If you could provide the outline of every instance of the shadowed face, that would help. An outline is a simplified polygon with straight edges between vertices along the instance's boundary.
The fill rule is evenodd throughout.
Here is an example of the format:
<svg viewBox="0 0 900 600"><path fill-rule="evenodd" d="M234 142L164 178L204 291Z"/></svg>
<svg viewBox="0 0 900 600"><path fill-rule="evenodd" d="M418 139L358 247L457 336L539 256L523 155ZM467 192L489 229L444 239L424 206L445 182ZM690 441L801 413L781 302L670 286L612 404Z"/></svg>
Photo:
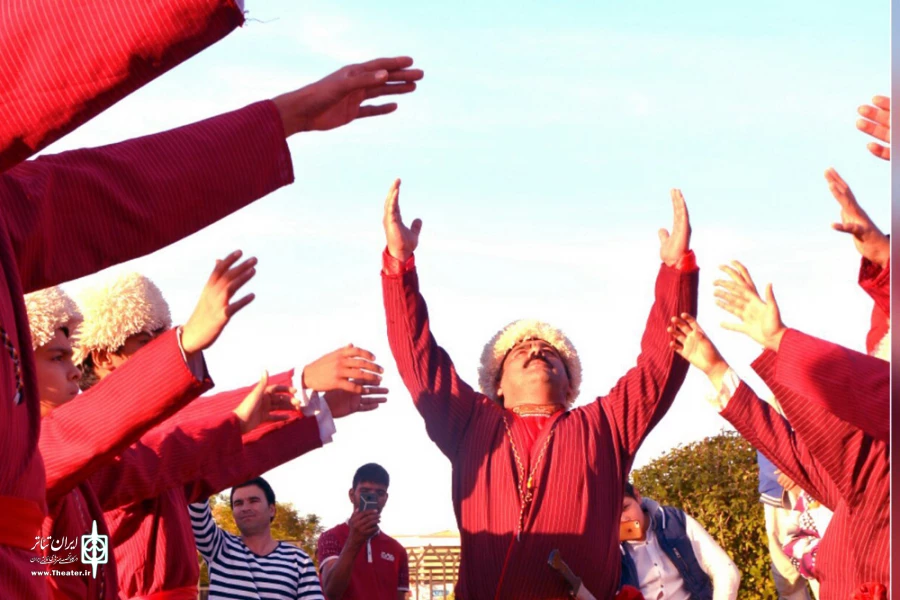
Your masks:
<svg viewBox="0 0 900 600"><path fill-rule="evenodd" d="M565 364L559 352L549 343L541 339L527 338L514 345L507 354L501 367L501 376L498 388L498 395L502 397L504 404L507 408L521 403L544 403L547 397L553 403L566 404L569 387L569 379Z"/></svg>
<svg viewBox="0 0 900 600"><path fill-rule="evenodd" d="M648 517L641 507L640 494L635 492L637 499L627 496L623 496L623 504L620 522L635 521L639 521L641 525L641 530L646 532L648 523Z"/></svg>
<svg viewBox="0 0 900 600"><path fill-rule="evenodd" d="M92 359L95 366L95 373L101 380L117 368L120 367L131 358L139 351L160 335L166 332L168 328L161 328L151 332L140 332L127 337L124 344L120 348L114 352L108 352L104 350L94 350L92 353Z"/></svg>
<svg viewBox="0 0 900 600"><path fill-rule="evenodd" d="M44 416L52 410L74 399L79 392L78 382L81 376L81 372L74 364L72 360L73 352L71 344L67 334L63 329L58 329L52 339L46 344L35 351L35 362L42 416Z"/></svg>
<svg viewBox="0 0 900 600"><path fill-rule="evenodd" d="M235 490L232 499L232 510L236 525L244 536L260 534L270 528L271 522L275 515L276 508L274 504L269 504L262 488L256 485L249 485Z"/></svg>

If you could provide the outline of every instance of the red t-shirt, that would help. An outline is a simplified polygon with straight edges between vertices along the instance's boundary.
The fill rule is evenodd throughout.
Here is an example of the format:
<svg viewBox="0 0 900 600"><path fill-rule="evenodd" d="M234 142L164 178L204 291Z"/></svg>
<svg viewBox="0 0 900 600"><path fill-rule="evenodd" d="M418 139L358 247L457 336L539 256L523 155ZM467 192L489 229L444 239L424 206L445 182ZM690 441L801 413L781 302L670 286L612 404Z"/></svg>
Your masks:
<svg viewBox="0 0 900 600"><path fill-rule="evenodd" d="M367 543L357 554L353 568L350 584L341 600L396 600L398 591L409 591L409 569L407 552L399 542L379 531ZM320 573L325 564L338 559L350 533L349 524L343 523L329 530L320 535L317 545L317 555Z"/></svg>

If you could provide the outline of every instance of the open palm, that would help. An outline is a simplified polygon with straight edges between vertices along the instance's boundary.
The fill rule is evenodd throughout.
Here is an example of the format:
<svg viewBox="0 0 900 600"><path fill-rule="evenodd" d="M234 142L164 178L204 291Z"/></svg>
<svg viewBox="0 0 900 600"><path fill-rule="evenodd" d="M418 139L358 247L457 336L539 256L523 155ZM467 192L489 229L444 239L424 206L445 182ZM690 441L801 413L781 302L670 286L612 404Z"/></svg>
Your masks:
<svg viewBox="0 0 900 600"><path fill-rule="evenodd" d="M737 261L732 261L732 267L726 266L720 267L730 277L730 280L715 280L717 305L738 318L739 323L727 322L722 323L723 328L744 333L765 347L776 351L785 330L771 284L767 285L765 302L759 295L746 267Z"/></svg>
<svg viewBox="0 0 900 600"><path fill-rule="evenodd" d="M421 219L415 219L409 227L404 224L400 213L399 196L400 180L396 179L393 183L389 191L385 202L383 223L389 252L394 258L405 261L411 256L417 247L422 224Z"/></svg>

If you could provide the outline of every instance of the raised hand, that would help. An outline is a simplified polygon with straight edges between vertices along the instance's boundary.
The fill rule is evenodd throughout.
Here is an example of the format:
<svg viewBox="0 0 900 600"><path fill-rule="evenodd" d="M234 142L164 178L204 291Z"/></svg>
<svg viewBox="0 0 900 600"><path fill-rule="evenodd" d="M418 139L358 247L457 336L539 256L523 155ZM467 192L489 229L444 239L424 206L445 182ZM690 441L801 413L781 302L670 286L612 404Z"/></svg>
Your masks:
<svg viewBox="0 0 900 600"><path fill-rule="evenodd" d="M768 349L777 351L786 328L781 319L780 312L770 283L766 286L766 302L760 297L746 267L737 261L732 261L733 267L725 266L720 267L729 276L729 280L717 280L713 282L716 288L717 305L740 319L739 323L723 322L721 326L726 329L744 333Z"/></svg>
<svg viewBox="0 0 900 600"><path fill-rule="evenodd" d="M658 233L661 245L660 254L661 260L667 265L671 267L675 266L680 258L688 251L691 233L691 229L688 212L684 198L680 190L672 188L671 193L674 215L674 220L671 235L667 229L660 229Z"/></svg>
<svg viewBox="0 0 900 600"><path fill-rule="evenodd" d="M270 414L274 411L295 409L294 395L297 389L283 385L268 386L268 372L264 372L258 384L245 398L233 412L239 418L242 435L247 433L265 422L286 420L289 416L285 415Z"/></svg>
<svg viewBox="0 0 900 600"><path fill-rule="evenodd" d="M413 63L413 59L408 57L378 59L359 64L346 66L318 81L295 91L284 94L272 99L282 118L286 136L300 132L317 130L321 131L333 129L347 124L358 118L372 117L390 113L397 109L397 103L361 106L364 101L381 96L409 93L416 89L416 81L424 77L424 71L409 68Z"/></svg>
<svg viewBox="0 0 900 600"><path fill-rule="evenodd" d="M388 388L365 386L362 393L355 393L342 390L332 390L325 393L324 398L334 419L341 418L357 412L365 412L377 409L379 405L385 403L388 399L383 395L388 393Z"/></svg>
<svg viewBox="0 0 900 600"><path fill-rule="evenodd" d="M857 120L856 125L858 129L886 143L890 144L890 98L883 96L874 96L872 100L873 105L863 105L858 108L858 112L863 118ZM890 147L875 142L871 142L866 146L872 154L885 160L890 160Z"/></svg>
<svg viewBox="0 0 900 600"><path fill-rule="evenodd" d="M841 177L832 167L825 171L825 177L830 191L841 207L841 223L833 223L832 228L852 235L857 249L862 256L883 268L887 266L890 259L890 242L887 236L878 228L859 204L849 187Z"/></svg>
<svg viewBox="0 0 900 600"><path fill-rule="evenodd" d="M718 377L719 383L728 365L718 350L699 325L694 317L687 313L683 313L679 316L671 317L671 325L666 329L671 337L670 345L675 351L692 365L712 379Z"/></svg>
<svg viewBox="0 0 900 600"><path fill-rule="evenodd" d="M190 354L207 349L213 344L233 316L249 304L255 298L254 294L249 294L232 303L232 298L256 273L257 258L250 258L234 266L242 254L241 250L236 250L223 259L218 261L203 290L195 310L183 328L182 337L182 345L185 352Z"/></svg>
<svg viewBox="0 0 900 600"><path fill-rule="evenodd" d="M381 375L383 368L373 362L376 357L370 352L348 343L348 345L323 356L304 367L301 377L303 388L324 392L339 390L359 395L366 394L366 386L377 386L381 381Z"/></svg>
<svg viewBox="0 0 900 600"><path fill-rule="evenodd" d="M352 548L361 548L366 542L370 538L378 531L380 520L380 513L374 509L360 512L357 506L351 516L348 523L350 529L348 542Z"/></svg>
<svg viewBox="0 0 900 600"><path fill-rule="evenodd" d="M386 236L389 254L395 258L404 261L410 257L417 247L422 224L421 219L414 219L410 227L405 226L400 213L399 200L400 179L395 179L389 191L385 203L383 223Z"/></svg>

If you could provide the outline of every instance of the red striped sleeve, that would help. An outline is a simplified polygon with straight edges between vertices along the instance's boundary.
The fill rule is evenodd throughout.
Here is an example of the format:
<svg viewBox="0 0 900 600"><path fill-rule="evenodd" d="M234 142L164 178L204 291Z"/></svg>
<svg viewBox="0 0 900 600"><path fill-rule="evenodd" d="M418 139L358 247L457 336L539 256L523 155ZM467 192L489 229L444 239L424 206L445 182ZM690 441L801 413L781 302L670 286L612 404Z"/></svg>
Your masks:
<svg viewBox="0 0 900 600"><path fill-rule="evenodd" d="M103 147L46 156L22 164L0 176L0 202L26 293L87 275L106 267L148 254L192 234L294 180L292 166L279 113L272 102L267 101L180 128ZM66 260L46 260L47 256L64 256Z"/></svg>
<svg viewBox="0 0 900 600"><path fill-rule="evenodd" d="M776 379L779 383L878 440L888 441L890 436L890 363L802 333L795 330L788 330L783 337L775 359Z"/></svg>
<svg viewBox="0 0 900 600"><path fill-rule="evenodd" d="M836 508L841 500L841 494L827 474L811 454L805 444L797 438L787 421L768 404L758 397L743 381L721 413L751 445L762 453L803 489L832 510Z"/></svg>
<svg viewBox="0 0 900 600"><path fill-rule="evenodd" d="M195 379L185 363L178 344L176 330L171 330L141 349L134 357L82 395L66 405L56 409L42 421L39 448L45 464L48 503L66 493L134 442L148 429L211 387L212 383L207 374L200 380ZM117 418L110 418L112 410Z"/></svg>
<svg viewBox="0 0 900 600"><path fill-rule="evenodd" d="M462 440L476 411L493 403L483 395L477 393L460 378L447 352L437 344L431 332L426 302L419 291L418 276L413 262L409 262L402 268L398 268L394 259L385 251L382 275L383 296L387 321L388 339L399 373L417 408L425 421L427 433L447 457L454 460Z"/></svg>
<svg viewBox="0 0 900 600"><path fill-rule="evenodd" d="M628 371L604 398L601 405L607 413L624 454L624 472L628 471L634 455L646 436L665 414L671 405L686 376L689 366L687 362L675 353L670 346L670 337L666 330L672 317L684 313L696 315L697 309L698 269L682 270L662 265L658 274L655 287L655 301L651 309L641 341L641 352L637 360L637 365Z"/></svg>
<svg viewBox="0 0 900 600"><path fill-rule="evenodd" d="M4 107L0 130L0 172L23 160L84 123L129 94L220 39L243 23L243 15L233 0L168 0L157 2L130 0L88 5L76 2L58 2L54 0L3 0L0 4L3 26L0 30L0 45L5 53L0 65L0 106Z"/></svg>
<svg viewBox="0 0 900 600"><path fill-rule="evenodd" d="M211 422L207 420L199 420L185 423L162 434L158 432L143 436L140 440L114 459L111 464L99 470L91 477L90 482L102 504L104 511L158 496L170 488L181 486L199 477L229 456L241 452L241 436L239 420L233 413L230 417Z"/></svg>

